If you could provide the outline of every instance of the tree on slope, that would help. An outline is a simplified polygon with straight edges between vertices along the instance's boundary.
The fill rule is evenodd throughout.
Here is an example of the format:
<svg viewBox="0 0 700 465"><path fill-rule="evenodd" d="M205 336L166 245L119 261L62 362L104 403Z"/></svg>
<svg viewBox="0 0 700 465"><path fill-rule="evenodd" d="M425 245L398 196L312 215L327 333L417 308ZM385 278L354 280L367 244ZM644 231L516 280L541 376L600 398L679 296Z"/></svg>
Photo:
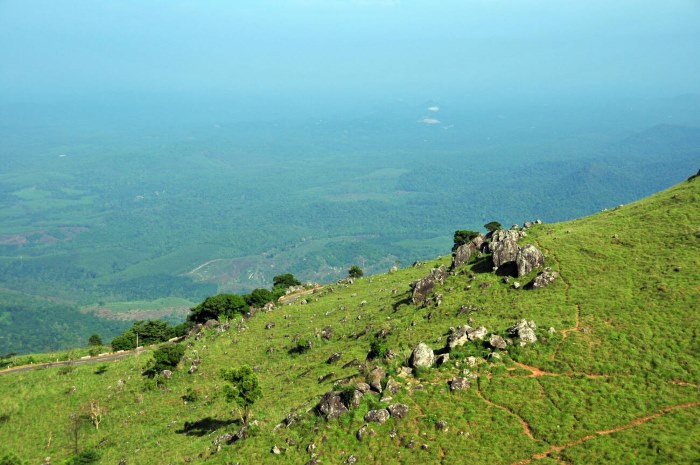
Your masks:
<svg viewBox="0 0 700 465"><path fill-rule="evenodd" d="M222 379L230 383L223 388L226 399L239 407L239 414L244 425L248 424L250 409L255 402L262 397L262 391L257 376L249 366L245 365L238 369L222 369L220 374Z"/></svg>

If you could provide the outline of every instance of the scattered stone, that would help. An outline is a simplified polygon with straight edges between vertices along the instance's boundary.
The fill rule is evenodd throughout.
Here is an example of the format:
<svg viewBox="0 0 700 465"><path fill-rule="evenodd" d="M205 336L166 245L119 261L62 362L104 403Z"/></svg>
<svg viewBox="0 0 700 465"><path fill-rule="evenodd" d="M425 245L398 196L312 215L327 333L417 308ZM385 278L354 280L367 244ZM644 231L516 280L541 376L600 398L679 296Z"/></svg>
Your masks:
<svg viewBox="0 0 700 465"><path fill-rule="evenodd" d="M173 374L173 372L167 369L162 371L162 374L165 379L171 379Z"/></svg>
<svg viewBox="0 0 700 465"><path fill-rule="evenodd" d="M558 276L558 273L550 270L546 270L540 273L539 273L537 277L532 281L532 288L540 288L545 287L551 284L555 281Z"/></svg>
<svg viewBox="0 0 700 465"><path fill-rule="evenodd" d="M500 336L495 334L492 334L489 340L489 342L490 346L496 349L502 349L500 350L506 349L507 345L506 341Z"/></svg>
<svg viewBox="0 0 700 465"><path fill-rule="evenodd" d="M554 334L556 331L554 327L550 327L548 330L549 335L550 334Z"/></svg>
<svg viewBox="0 0 700 465"><path fill-rule="evenodd" d="M276 308L275 304L271 301L270 301L263 306L263 310L267 312L268 312Z"/></svg>
<svg viewBox="0 0 700 465"><path fill-rule="evenodd" d="M471 387L471 383L470 379L462 377L454 377L450 382L450 391L460 391L469 389Z"/></svg>
<svg viewBox="0 0 700 465"><path fill-rule="evenodd" d="M386 372L382 367L377 367L368 374L367 381L371 388L377 392L381 393L383 389L382 386L382 382L386 376Z"/></svg>
<svg viewBox="0 0 700 465"><path fill-rule="evenodd" d="M521 284L517 281L513 283L512 286L515 289L519 289L521 286Z"/></svg>
<svg viewBox="0 0 700 465"><path fill-rule="evenodd" d="M435 361L435 356L433 351L430 347L425 344L421 342L413 351L410 358L409 365L415 368L420 367L432 367Z"/></svg>
<svg viewBox="0 0 700 465"><path fill-rule="evenodd" d="M441 366L443 365L450 360L450 355L449 353L445 353L438 356L437 356L436 360L436 364L437 366Z"/></svg>
<svg viewBox="0 0 700 465"><path fill-rule="evenodd" d="M328 420L339 416L347 412L348 410L342 399L342 392L338 391L330 391L323 396L316 409Z"/></svg>
<svg viewBox="0 0 700 465"><path fill-rule="evenodd" d="M534 245L530 244L522 248L517 252L516 261L518 272L518 276L526 275L536 268L544 266L544 254Z"/></svg>
<svg viewBox="0 0 700 465"><path fill-rule="evenodd" d="M473 356L470 356L466 359L468 366L472 367L474 367L479 364L479 359Z"/></svg>
<svg viewBox="0 0 700 465"><path fill-rule="evenodd" d="M318 379L318 383L322 383L326 381L335 375L335 372L331 372L327 374L319 377Z"/></svg>
<svg viewBox="0 0 700 465"><path fill-rule="evenodd" d="M364 437L367 433L368 425L365 424L358 430L356 434L356 438L360 441L362 441Z"/></svg>
<svg viewBox="0 0 700 465"><path fill-rule="evenodd" d="M346 464L353 465L357 463L357 460L356 456L352 455L350 455L345 462Z"/></svg>
<svg viewBox="0 0 700 465"><path fill-rule="evenodd" d="M326 361L327 364L331 364L336 362L337 361L342 357L342 353L338 353L333 353Z"/></svg>
<svg viewBox="0 0 700 465"><path fill-rule="evenodd" d="M403 366L399 368L397 375L398 376L404 378L408 377L412 375L412 371L409 367Z"/></svg>
<svg viewBox="0 0 700 465"><path fill-rule="evenodd" d="M275 327L275 323L273 322L269 322L265 325L265 329L267 330L271 329Z"/></svg>
<svg viewBox="0 0 700 465"><path fill-rule="evenodd" d="M276 454L274 455L279 455L281 454L281 450L279 449L277 445L274 445L272 449L271 448L271 453Z"/></svg>
<svg viewBox="0 0 700 465"><path fill-rule="evenodd" d="M489 356L490 359L500 360L501 358L501 357L500 353L496 352L492 352Z"/></svg>
<svg viewBox="0 0 700 465"><path fill-rule="evenodd" d="M190 374L194 374L196 371L197 373L198 367L195 365L193 365L189 368L188 373Z"/></svg>
<svg viewBox="0 0 700 465"><path fill-rule="evenodd" d="M435 428L440 431L448 429L447 428L447 422L444 420L440 420L435 423Z"/></svg>
<svg viewBox="0 0 700 465"><path fill-rule="evenodd" d="M387 409L391 415L391 416L399 419L403 418L407 415L409 411L409 407L407 405L398 403L400 404L393 404L388 406Z"/></svg>
<svg viewBox="0 0 700 465"><path fill-rule="evenodd" d="M219 322L217 320L213 319L209 319L204 323L204 327L207 328L211 328L219 326Z"/></svg>
<svg viewBox="0 0 700 465"><path fill-rule="evenodd" d="M315 443L311 443L307 446L306 450L308 453L312 453L316 448L316 447Z"/></svg>
<svg viewBox="0 0 700 465"><path fill-rule="evenodd" d="M362 365L362 362L361 362L356 358L352 360L343 365L344 370L345 369L351 367L358 367Z"/></svg>
<svg viewBox="0 0 700 465"><path fill-rule="evenodd" d="M428 444L424 443L421 445L421 449L426 450L430 449L429 448Z"/></svg>
<svg viewBox="0 0 700 465"><path fill-rule="evenodd" d="M537 341L537 337L535 333L537 327L533 321L529 321L522 319L517 323L509 328L507 329L508 333L519 338L520 340L520 345L523 346L529 343L533 343Z"/></svg>
<svg viewBox="0 0 700 465"><path fill-rule="evenodd" d="M382 424L386 422L390 418L390 414L388 410L384 409L377 409L368 411L364 418L365 422L376 422Z"/></svg>

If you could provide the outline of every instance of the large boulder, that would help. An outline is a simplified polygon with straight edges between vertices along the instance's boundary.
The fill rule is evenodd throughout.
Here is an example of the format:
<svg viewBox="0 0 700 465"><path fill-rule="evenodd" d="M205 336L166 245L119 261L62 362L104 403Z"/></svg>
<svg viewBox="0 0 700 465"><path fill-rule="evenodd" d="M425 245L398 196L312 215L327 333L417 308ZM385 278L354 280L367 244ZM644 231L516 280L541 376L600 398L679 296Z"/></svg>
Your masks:
<svg viewBox="0 0 700 465"><path fill-rule="evenodd" d="M529 343L533 343L537 341L537 337L535 333L537 328L534 321L529 321L522 319L517 323L509 328L508 331L511 335L518 337L520 340L520 345L523 346Z"/></svg>
<svg viewBox="0 0 700 465"><path fill-rule="evenodd" d="M342 392L338 391L330 391L323 396L317 407L318 412L324 416L327 420L330 419L335 418L347 412L349 410L343 401Z"/></svg>
<svg viewBox="0 0 700 465"><path fill-rule="evenodd" d="M490 247L489 248L492 253L492 258L494 267L498 268L508 263L515 262L519 249L517 241L525 235L521 230L498 230L492 233Z"/></svg>
<svg viewBox="0 0 700 465"><path fill-rule="evenodd" d="M520 249L517 254L516 259L516 263L518 272L518 276L526 275L536 268L544 266L544 254L534 245L530 244Z"/></svg>
<svg viewBox="0 0 700 465"><path fill-rule="evenodd" d="M468 242L458 247L452 254L452 262L449 270L454 270L460 266L468 262L473 253L480 250L485 240L483 235L480 234Z"/></svg>
<svg viewBox="0 0 700 465"><path fill-rule="evenodd" d="M447 277L448 273L443 265L441 267L432 269L429 275L417 281L411 282L411 287L413 291L412 296L412 301L414 305L423 305L426 301L429 294L430 294L437 283L442 284Z"/></svg>
<svg viewBox="0 0 700 465"><path fill-rule="evenodd" d="M435 355L433 350L428 346L424 343L420 342L413 351L411 355L409 362L412 368L427 367L432 367L435 361Z"/></svg>

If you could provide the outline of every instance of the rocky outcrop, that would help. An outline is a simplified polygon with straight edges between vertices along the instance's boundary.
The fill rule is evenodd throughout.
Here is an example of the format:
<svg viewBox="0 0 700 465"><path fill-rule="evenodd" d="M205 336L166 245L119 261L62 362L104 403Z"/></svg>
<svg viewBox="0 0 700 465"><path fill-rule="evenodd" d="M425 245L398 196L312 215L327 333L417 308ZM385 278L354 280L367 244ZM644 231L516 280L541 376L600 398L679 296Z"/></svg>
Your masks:
<svg viewBox="0 0 700 465"><path fill-rule="evenodd" d="M517 252L516 261L518 276L526 275L536 268L544 266L544 254L534 245L530 244L522 248Z"/></svg>
<svg viewBox="0 0 700 465"><path fill-rule="evenodd" d="M467 336L470 341L479 340L484 340L484 338L488 335L488 331L487 330L484 326L481 326L477 328L470 328L467 332Z"/></svg>
<svg viewBox="0 0 700 465"><path fill-rule="evenodd" d="M432 269L429 275L417 281L411 282L412 294L412 303L415 305L423 305L437 283L443 284L448 275L448 274L444 266Z"/></svg>
<svg viewBox="0 0 700 465"><path fill-rule="evenodd" d="M489 248L492 253L492 259L495 268L498 268L506 264L515 262L519 249L517 242L520 238L524 237L525 233L519 230L497 230L492 234Z"/></svg>
<svg viewBox="0 0 700 465"><path fill-rule="evenodd" d="M411 355L409 363L411 367L415 368L426 367L432 367L435 361L435 355L433 351L430 347L425 344L421 342L413 351Z"/></svg>
<svg viewBox="0 0 700 465"><path fill-rule="evenodd" d="M447 347L450 351L456 347L462 346L469 341L467 330L473 329L466 325L465 325L464 326L460 326L454 329L448 337L447 342Z"/></svg>
<svg viewBox="0 0 700 465"><path fill-rule="evenodd" d="M540 288L545 287L551 284L555 281L558 276L558 273L553 271L550 269L545 269L543 272L539 273L537 277L531 282L531 288Z"/></svg>
<svg viewBox="0 0 700 465"><path fill-rule="evenodd" d="M452 271L468 262L474 252L479 251L485 240L483 235L479 235L470 241L459 246L452 254L452 260L450 268Z"/></svg>
<svg viewBox="0 0 700 465"><path fill-rule="evenodd" d="M339 416L347 412L349 410L343 401L342 392L338 391L330 391L323 396L317 407L317 411L328 420Z"/></svg>
<svg viewBox="0 0 700 465"><path fill-rule="evenodd" d="M527 344L531 344L537 342L537 337L535 333L537 328L534 321L529 321L522 319L517 323L509 328L507 329L508 333L520 339L520 345L523 346Z"/></svg>

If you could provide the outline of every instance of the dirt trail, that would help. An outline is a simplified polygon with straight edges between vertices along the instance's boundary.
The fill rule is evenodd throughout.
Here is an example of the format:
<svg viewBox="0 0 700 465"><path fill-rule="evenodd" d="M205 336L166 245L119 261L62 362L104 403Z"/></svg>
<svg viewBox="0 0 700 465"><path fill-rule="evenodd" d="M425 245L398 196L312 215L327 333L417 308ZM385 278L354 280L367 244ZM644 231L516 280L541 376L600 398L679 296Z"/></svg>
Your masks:
<svg viewBox="0 0 700 465"><path fill-rule="evenodd" d="M523 428L524 433L533 441L538 441L535 437L529 424L529 423L510 409L504 406L495 403L485 398L482 392L479 384L477 382L477 387L476 392L477 396L482 399L485 403L489 405L500 409L508 413L516 418L520 423Z"/></svg>
<svg viewBox="0 0 700 465"><path fill-rule="evenodd" d="M686 409L700 406L700 402L693 402L666 407L655 413L647 416L636 419L628 423L609 430L601 430L565 444L551 447L543 452L534 454L531 458L512 463L515 465L525 465L530 463L534 460L540 460L546 458L554 453L558 453L565 449L578 445L596 438L602 436L613 434L631 428L638 426L675 410Z"/></svg>
<svg viewBox="0 0 700 465"><path fill-rule="evenodd" d="M32 365L25 365L8 368L0 371L0 375L30 371L69 365L80 365L119 360L138 352L140 353L143 349L133 350L116 353L112 353L100 356L88 357L90 358L54 362L40 363Z"/></svg>

